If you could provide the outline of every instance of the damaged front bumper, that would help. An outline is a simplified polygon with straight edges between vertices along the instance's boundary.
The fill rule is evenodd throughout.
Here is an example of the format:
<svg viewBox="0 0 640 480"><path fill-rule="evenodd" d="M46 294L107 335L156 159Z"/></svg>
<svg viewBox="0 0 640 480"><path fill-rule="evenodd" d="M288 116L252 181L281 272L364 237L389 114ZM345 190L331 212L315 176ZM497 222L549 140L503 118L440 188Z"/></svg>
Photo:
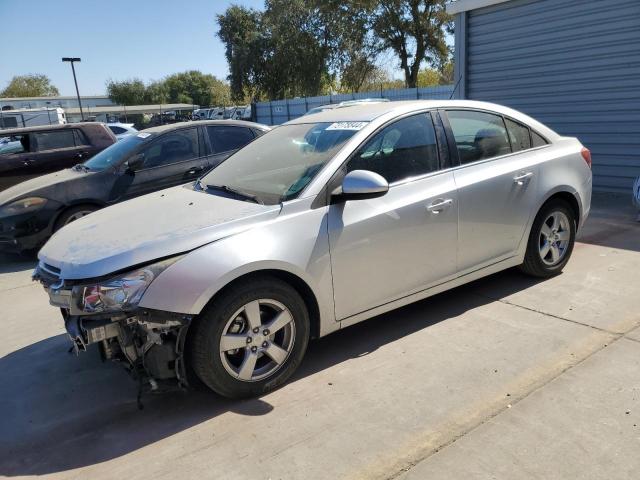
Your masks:
<svg viewBox="0 0 640 480"><path fill-rule="evenodd" d="M184 350L187 330L192 320L191 315L140 308L136 308L126 312L89 314L79 311L72 297L72 287L57 279L56 272L40 265L34 273L33 279L42 283L49 296L51 304L60 308L65 324L66 330L73 344L73 349L77 354L87 350L90 345L96 344L103 359L121 363L141 385L152 391L161 389L165 390L176 386L185 387L189 386L184 359Z"/></svg>

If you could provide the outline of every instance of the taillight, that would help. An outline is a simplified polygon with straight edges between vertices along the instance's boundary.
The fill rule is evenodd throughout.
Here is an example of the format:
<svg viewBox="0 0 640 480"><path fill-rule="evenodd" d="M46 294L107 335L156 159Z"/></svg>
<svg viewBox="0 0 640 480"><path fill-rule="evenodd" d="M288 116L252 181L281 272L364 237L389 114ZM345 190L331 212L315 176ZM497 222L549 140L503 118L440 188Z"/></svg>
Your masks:
<svg viewBox="0 0 640 480"><path fill-rule="evenodd" d="M581 151L581 154L583 158L587 164L589 168L592 168L592 163L591 154L590 150L584 147L583 147Z"/></svg>

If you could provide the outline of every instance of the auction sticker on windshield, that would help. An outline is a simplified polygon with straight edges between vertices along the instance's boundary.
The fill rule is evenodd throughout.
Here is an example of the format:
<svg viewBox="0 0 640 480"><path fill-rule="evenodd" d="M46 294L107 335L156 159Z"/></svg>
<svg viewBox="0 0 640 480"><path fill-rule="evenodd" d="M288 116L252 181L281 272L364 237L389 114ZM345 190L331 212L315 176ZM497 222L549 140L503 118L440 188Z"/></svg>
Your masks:
<svg viewBox="0 0 640 480"><path fill-rule="evenodd" d="M366 127L367 122L335 122L325 129L328 130L361 130L365 125Z"/></svg>
<svg viewBox="0 0 640 480"><path fill-rule="evenodd" d="M137 136L140 138L144 139L150 136L152 134L144 132L143 133L139 133Z"/></svg>

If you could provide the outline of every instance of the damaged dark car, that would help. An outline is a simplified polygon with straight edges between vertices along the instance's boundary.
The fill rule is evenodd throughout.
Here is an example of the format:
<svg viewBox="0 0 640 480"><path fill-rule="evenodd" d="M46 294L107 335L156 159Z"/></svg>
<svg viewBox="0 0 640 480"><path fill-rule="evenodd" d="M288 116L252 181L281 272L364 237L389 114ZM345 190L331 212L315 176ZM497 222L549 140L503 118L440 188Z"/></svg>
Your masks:
<svg viewBox="0 0 640 480"><path fill-rule="evenodd" d="M152 128L127 137L103 150L84 163L78 163L73 167L28 180L0 192L0 251L27 252L40 248L51 235L66 225L101 208L161 189L193 181L223 161L231 154L268 130L267 126L241 121L212 121L208 122L174 124ZM110 138L115 142L113 135L109 132Z"/></svg>

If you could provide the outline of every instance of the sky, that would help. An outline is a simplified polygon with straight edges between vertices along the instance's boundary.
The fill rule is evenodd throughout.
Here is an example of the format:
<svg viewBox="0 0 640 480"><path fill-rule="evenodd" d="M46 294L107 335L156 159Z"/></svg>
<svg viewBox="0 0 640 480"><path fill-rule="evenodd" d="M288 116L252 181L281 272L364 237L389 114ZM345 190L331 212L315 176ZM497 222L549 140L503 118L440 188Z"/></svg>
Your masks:
<svg viewBox="0 0 640 480"><path fill-rule="evenodd" d="M80 57L83 61L75 65L80 95L100 95L106 93L105 83L108 79L121 80L136 77L146 81L160 79L169 74L194 69L225 79L228 73L223 45L217 37L216 14L223 13L231 3L263 10L264 0L0 0L0 16L3 20L0 30L0 90L4 89L13 76L31 73L46 74L63 95L76 95L70 65L61 61L61 57Z"/></svg>

